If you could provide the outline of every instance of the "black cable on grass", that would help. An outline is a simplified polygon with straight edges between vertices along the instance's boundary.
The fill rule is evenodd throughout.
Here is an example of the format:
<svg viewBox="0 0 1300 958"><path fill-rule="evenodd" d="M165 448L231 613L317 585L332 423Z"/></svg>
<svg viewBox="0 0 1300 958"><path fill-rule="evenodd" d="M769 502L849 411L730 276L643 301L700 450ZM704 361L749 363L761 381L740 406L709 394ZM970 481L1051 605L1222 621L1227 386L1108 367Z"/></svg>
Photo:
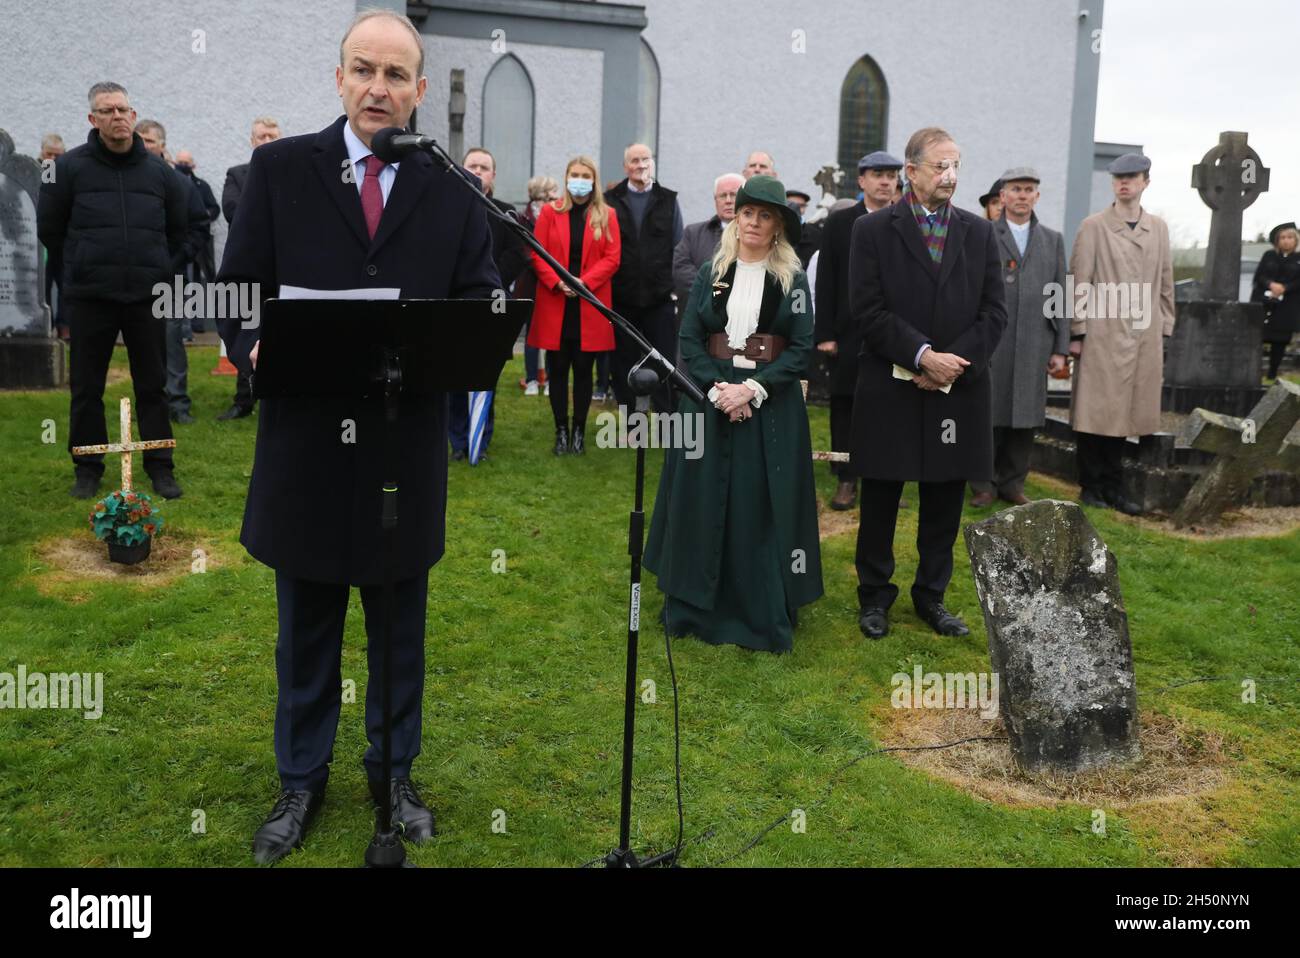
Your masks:
<svg viewBox="0 0 1300 958"><path fill-rule="evenodd" d="M1234 676L1230 675L1200 677L1184 680L1168 685L1155 688L1143 694L1155 694L1193 684L1220 681L1240 681L1248 678L1258 682L1300 682L1300 677L1294 676L1268 676L1260 675L1254 676L1243 674Z"/></svg>
<svg viewBox="0 0 1300 958"><path fill-rule="evenodd" d="M950 748L962 744L979 741L1007 741L1006 736L972 736L951 742L919 746L894 746L881 748L866 752L848 761L833 772L824 787L824 794L806 807L811 810L822 804L829 798L836 779L850 768L866 758L892 752L933 750ZM704 867L719 867L732 861L754 848L766 835L789 820L788 812L774 821L759 832L738 851L716 862L709 863Z"/></svg>
<svg viewBox="0 0 1300 958"><path fill-rule="evenodd" d="M854 765L866 758L891 752L937 750L977 741L1008 741L1006 736L973 736L951 742L919 746L895 746L876 749L862 754L848 761L833 772L824 787L825 794L809 805L808 809L816 808L827 800L836 778ZM682 835L684 816L681 795L680 740L678 725L678 693L668 637L665 636L674 697L675 764L679 823L678 841L676 846L678 859L683 848ZM1235 680L1245 677L1254 678L1258 681L1283 681L1300 682L1300 676L1205 676L1180 681L1153 689L1143 694L1153 695L1189 685L1208 682ZM755 847L766 835L789 820L788 812L765 827L755 835L738 851L716 862L706 864L702 867L718 867L734 860ZM715 836L715 831L709 828L685 844L699 845ZM603 856L585 863L581 867L586 867L604 860Z"/></svg>
<svg viewBox="0 0 1300 958"><path fill-rule="evenodd" d="M664 630L665 646L673 693L674 747L675 785L678 816L678 832L672 867L679 867L679 859L683 846L684 824L684 812L681 782L681 762L678 689L671 649L671 638L666 627Z"/></svg>
<svg viewBox="0 0 1300 958"><path fill-rule="evenodd" d="M675 789L678 820L678 829L672 867L678 867L678 860L684 845L684 808L682 796L681 773L681 743L679 717L679 698L677 681L671 651L671 639L665 628L665 645L673 695ZM577 867L584 868L605 860L605 855L583 863ZM714 835L711 829L691 840L693 844ZM645 855L639 858L651 856Z"/></svg>

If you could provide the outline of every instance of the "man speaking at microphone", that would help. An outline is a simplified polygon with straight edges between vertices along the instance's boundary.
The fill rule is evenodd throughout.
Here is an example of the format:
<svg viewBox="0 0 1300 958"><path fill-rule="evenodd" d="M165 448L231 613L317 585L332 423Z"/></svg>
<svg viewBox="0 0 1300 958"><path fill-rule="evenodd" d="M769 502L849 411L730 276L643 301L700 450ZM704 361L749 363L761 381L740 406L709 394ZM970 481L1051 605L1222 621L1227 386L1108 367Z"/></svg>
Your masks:
<svg viewBox="0 0 1300 958"><path fill-rule="evenodd" d="M323 800L341 705L340 651L351 585L359 586L369 642L365 724L369 747L363 758L373 800L391 802L393 823L407 841L422 842L434 834L434 817L411 783L411 764L420 751L428 571L443 554L447 471L447 401L443 395L404 399L400 410L395 610L392 626L392 780L381 781L382 689L379 681L383 634L381 510L383 399L268 399L261 404L253 468L240 540L251 555L275 570L278 614L276 661L278 691L273 743L282 790L252 843L257 862L275 862L300 845ZM360 13L343 36L335 79L346 115L316 134L281 139L256 148L224 254L220 282L259 283L263 297L277 296L284 285L316 289L399 288L401 298L489 298L500 285L484 209L454 176L439 174L428 154L413 152L390 164L370 153L373 134L387 127L405 128L426 91L421 37L409 19L386 10ZM219 325L231 359L242 368L256 369L260 333L233 318Z"/></svg>

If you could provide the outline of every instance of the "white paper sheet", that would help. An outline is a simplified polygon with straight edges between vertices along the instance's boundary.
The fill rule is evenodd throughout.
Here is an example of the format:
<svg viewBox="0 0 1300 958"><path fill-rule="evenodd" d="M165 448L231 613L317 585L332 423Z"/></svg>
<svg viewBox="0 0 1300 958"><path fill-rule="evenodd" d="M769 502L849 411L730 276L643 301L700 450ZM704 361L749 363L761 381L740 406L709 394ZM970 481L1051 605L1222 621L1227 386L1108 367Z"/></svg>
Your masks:
<svg viewBox="0 0 1300 958"><path fill-rule="evenodd" d="M327 290L307 288L288 285L281 285L278 298L288 300L334 299L339 300L395 300L400 298L400 288L368 288Z"/></svg>
<svg viewBox="0 0 1300 958"><path fill-rule="evenodd" d="M902 367L897 364L893 364L893 378L906 381L912 382L916 374ZM948 394L951 390L951 384L945 386L939 387L939 391Z"/></svg>

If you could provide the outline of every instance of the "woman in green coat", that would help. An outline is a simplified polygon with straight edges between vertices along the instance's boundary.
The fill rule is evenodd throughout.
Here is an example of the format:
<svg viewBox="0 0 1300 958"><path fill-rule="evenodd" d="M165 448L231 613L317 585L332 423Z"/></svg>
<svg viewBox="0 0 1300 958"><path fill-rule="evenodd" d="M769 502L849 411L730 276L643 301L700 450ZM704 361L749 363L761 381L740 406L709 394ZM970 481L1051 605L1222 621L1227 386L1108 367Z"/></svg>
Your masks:
<svg viewBox="0 0 1300 958"><path fill-rule="evenodd" d="M683 366L702 387L708 386L708 405L682 397L678 411L703 419L703 454L691 459L681 447L667 450L644 561L665 594L663 621L669 636L693 634L712 644L731 644L773 652L791 651L798 608L819 598L823 592L810 434L801 387L813 350L813 299L793 245L799 239L800 221L786 205L784 184L770 176L755 175L738 191L735 219L724 229L717 254L697 274L682 320L679 339Z"/></svg>

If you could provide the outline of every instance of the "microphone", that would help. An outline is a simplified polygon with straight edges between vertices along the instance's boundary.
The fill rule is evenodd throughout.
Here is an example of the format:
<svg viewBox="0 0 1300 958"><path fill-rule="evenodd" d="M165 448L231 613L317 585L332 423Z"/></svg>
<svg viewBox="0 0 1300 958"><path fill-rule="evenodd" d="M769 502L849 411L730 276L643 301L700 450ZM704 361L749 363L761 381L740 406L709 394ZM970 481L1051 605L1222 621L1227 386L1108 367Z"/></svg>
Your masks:
<svg viewBox="0 0 1300 958"><path fill-rule="evenodd" d="M375 156L387 163L399 162L407 154L418 151L435 153L436 142L433 138L414 133L409 133L397 127L389 127L376 132L371 138L371 149Z"/></svg>

